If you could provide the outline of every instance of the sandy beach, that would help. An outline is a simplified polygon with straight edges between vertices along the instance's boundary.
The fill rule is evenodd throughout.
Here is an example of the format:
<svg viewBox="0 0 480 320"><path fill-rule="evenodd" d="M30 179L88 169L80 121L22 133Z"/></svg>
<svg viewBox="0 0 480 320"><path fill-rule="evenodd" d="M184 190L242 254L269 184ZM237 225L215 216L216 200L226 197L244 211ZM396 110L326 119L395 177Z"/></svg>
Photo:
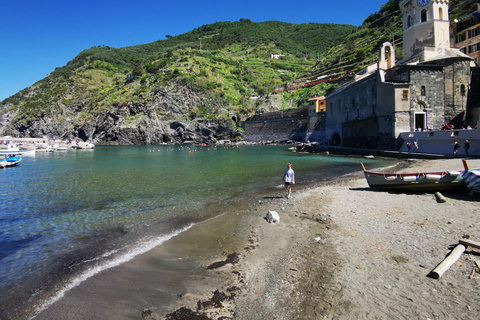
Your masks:
<svg viewBox="0 0 480 320"><path fill-rule="evenodd" d="M298 319L480 319L480 274L475 261L480 262L480 251L469 247L456 263L438 280L427 276L464 236L480 242L479 196L443 192L447 202L437 202L433 193L394 193L370 190L361 172L338 181L321 183L311 186L293 186L292 199L286 199L284 190L279 188L262 192L223 215L192 228L132 262L108 271L111 278L103 274L100 293L97 285L89 289L89 282L72 290L62 299L39 315L38 319L63 319L67 311L70 319L83 319L108 314L113 319ZM413 160L408 171L462 170L461 159L443 160ZM156 289L159 265L164 270L175 270L182 265L185 277L182 282L161 284L168 289ZM268 223L264 217L270 209L280 214L280 223ZM95 305L95 296L110 295L111 304ZM123 279L138 277L126 284L113 284L108 278ZM469 160L470 168L480 168L480 160ZM133 289L132 281L139 284ZM84 304L85 299L93 300Z"/></svg>
<svg viewBox="0 0 480 320"><path fill-rule="evenodd" d="M238 219L234 228L236 236L244 239L244 248L239 252L239 262L209 270L171 305L172 312L168 314L155 313L155 306L142 312L143 319L478 319L480 315L480 276L477 272L470 278L476 266L475 260L480 261L480 251L469 247L456 263L438 280L427 276L445 257L462 237L470 236L474 240L480 241L479 196L442 193L448 200L440 204L432 193L393 193L370 190L363 176L356 176L349 179L305 189L294 188L293 199L286 199L283 192L263 195L259 201ZM461 160L456 159L444 160L415 160L407 171L462 170ZM268 224L264 218L268 210L276 210L280 215L280 224ZM213 262L226 260L226 256L235 251L234 245L230 250L226 247L224 255L201 262L205 268ZM480 167L480 160L469 160L470 167Z"/></svg>

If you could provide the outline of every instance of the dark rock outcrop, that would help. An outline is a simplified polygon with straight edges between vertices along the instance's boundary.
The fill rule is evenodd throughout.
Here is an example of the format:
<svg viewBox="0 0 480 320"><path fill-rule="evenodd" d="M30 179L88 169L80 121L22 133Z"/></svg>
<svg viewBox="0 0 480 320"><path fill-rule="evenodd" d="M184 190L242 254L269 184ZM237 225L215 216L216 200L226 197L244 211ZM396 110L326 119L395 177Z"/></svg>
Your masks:
<svg viewBox="0 0 480 320"><path fill-rule="evenodd" d="M40 110L33 118L18 106L18 99L28 99L35 96L31 88L20 93L12 100L6 99L0 107L0 136L9 135L15 137L55 137L61 139L74 138L99 144L114 145L176 144L189 143L195 144L202 143L214 143L221 140L238 138L242 134L237 129L234 122L219 115L216 120L171 120L175 119L185 119L191 115L191 111L199 106L211 111L216 110L217 114L226 113L227 102L219 100L205 92L193 90L187 86L156 87L135 101L117 102L102 105L97 102L95 107L85 98L81 88L69 88L68 95L72 98L68 104L60 101L51 102ZM28 92L30 97L21 94Z"/></svg>

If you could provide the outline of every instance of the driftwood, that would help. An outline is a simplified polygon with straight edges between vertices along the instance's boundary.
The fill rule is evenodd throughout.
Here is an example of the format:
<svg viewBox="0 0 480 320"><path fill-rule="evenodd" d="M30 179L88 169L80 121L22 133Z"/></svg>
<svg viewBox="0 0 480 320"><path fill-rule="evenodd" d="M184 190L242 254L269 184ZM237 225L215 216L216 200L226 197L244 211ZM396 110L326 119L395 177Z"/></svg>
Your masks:
<svg viewBox="0 0 480 320"><path fill-rule="evenodd" d="M429 276L435 279L439 279L460 257L464 252L465 252L466 248L463 244L458 244L444 260L429 274Z"/></svg>
<svg viewBox="0 0 480 320"><path fill-rule="evenodd" d="M437 202L442 203L444 203L448 200L439 192L437 192L436 191L435 196L437 200Z"/></svg>
<svg viewBox="0 0 480 320"><path fill-rule="evenodd" d="M476 272L475 270L475 266L472 270L471 274L469 275L469 279L472 279L474 276Z"/></svg>
<svg viewBox="0 0 480 320"><path fill-rule="evenodd" d="M480 242L478 242L471 240L465 239L461 239L460 238L459 243L465 246L469 246L473 247L477 249L480 249Z"/></svg>

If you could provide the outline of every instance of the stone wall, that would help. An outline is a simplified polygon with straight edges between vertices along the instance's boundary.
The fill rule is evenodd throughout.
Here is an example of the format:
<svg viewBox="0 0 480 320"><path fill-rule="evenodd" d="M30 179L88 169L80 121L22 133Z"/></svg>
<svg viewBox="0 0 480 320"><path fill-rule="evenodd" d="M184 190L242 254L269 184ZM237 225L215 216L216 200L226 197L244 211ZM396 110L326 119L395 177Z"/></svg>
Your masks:
<svg viewBox="0 0 480 320"><path fill-rule="evenodd" d="M422 68L413 68L410 72L410 78L411 88L410 92L411 96L411 102L410 123L415 125L415 112L426 112L426 123L427 127L432 127L436 129L440 129L444 123L445 101L445 79L443 69L442 67L424 67ZM412 127L411 130L413 131L416 129Z"/></svg>
<svg viewBox="0 0 480 320"><path fill-rule="evenodd" d="M446 119L455 124L455 125L459 129L465 120L468 88L470 87L471 75L470 70L469 61L459 61L446 66L444 67L445 78L445 115Z"/></svg>
<svg viewBox="0 0 480 320"><path fill-rule="evenodd" d="M273 112L256 115L254 119L265 119L255 121L249 120L242 122L241 125L245 131L244 139L250 142L261 143L275 141L282 141L291 140L301 142L305 142L308 140L312 142L320 142L326 140L325 129L325 113L313 114L309 116L302 111L295 109L288 115L299 115L301 117L281 118L282 114L279 112Z"/></svg>
<svg viewBox="0 0 480 320"><path fill-rule="evenodd" d="M273 141L284 141L288 140L301 141L305 142L309 119L307 116L302 118L276 119L260 121L246 121L242 123L245 133L244 139L249 142L261 143Z"/></svg>
<svg viewBox="0 0 480 320"><path fill-rule="evenodd" d="M282 110L264 113L259 114L255 114L255 115L247 119L246 121L261 121L279 119L283 119L303 117L308 117L309 115L309 106L301 106L298 108L290 109L286 110Z"/></svg>
<svg viewBox="0 0 480 320"><path fill-rule="evenodd" d="M318 114L311 115L309 118L306 136L306 140L308 140L311 142L321 142L329 139L326 136L326 114L324 113L316 113Z"/></svg>

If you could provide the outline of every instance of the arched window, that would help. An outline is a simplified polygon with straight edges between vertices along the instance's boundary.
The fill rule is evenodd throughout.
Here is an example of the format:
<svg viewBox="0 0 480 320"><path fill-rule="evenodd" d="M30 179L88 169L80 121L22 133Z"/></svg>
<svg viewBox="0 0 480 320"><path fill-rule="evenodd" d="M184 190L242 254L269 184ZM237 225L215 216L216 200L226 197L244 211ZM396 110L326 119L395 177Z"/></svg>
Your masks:
<svg viewBox="0 0 480 320"><path fill-rule="evenodd" d="M412 23L410 14L407 18L407 28L410 28Z"/></svg>
<svg viewBox="0 0 480 320"><path fill-rule="evenodd" d="M427 87L423 86L421 88L421 96L425 96L426 94L426 88Z"/></svg>
<svg viewBox="0 0 480 320"><path fill-rule="evenodd" d="M439 8L439 20L443 20L443 9L441 8Z"/></svg>
<svg viewBox="0 0 480 320"><path fill-rule="evenodd" d="M461 96L465 96L466 94L466 89L464 84L462 84L460 89L461 91Z"/></svg>
<svg viewBox="0 0 480 320"><path fill-rule="evenodd" d="M421 11L421 22L423 22L427 21L427 10L425 9Z"/></svg>

